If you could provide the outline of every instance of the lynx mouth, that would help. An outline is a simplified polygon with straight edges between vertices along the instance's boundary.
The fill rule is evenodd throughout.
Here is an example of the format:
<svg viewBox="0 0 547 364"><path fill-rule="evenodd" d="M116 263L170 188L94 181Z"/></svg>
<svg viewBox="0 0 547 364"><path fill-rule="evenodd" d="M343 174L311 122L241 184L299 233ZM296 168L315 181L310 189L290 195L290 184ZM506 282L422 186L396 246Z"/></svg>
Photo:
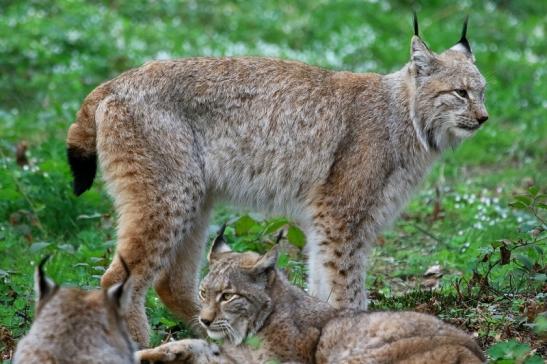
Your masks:
<svg viewBox="0 0 547 364"><path fill-rule="evenodd" d="M225 338L226 336L225 332L224 332L221 330L216 331L218 330L207 329L207 335L212 339L217 340Z"/></svg>
<svg viewBox="0 0 547 364"><path fill-rule="evenodd" d="M470 131L474 131L480 128L480 126L479 124L473 125L461 124L457 126L459 127L458 128Z"/></svg>

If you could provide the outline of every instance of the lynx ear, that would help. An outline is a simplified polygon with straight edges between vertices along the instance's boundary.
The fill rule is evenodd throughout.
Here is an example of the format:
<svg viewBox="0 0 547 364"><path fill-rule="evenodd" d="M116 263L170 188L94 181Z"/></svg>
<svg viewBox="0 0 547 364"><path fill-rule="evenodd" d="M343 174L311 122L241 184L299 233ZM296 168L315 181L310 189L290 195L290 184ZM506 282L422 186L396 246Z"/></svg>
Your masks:
<svg viewBox="0 0 547 364"><path fill-rule="evenodd" d="M215 260L218 255L218 254L232 251L231 249L226 242L224 236L224 232L226 227L225 223L221 228L219 232L218 231L217 236L212 244L210 251L208 255L208 262Z"/></svg>
<svg viewBox="0 0 547 364"><path fill-rule="evenodd" d="M473 54L472 53L472 49L471 51L470 45L467 39L467 29L469 16L466 16L463 26L462 33L460 40L452 47L449 49L456 51L463 52L469 55Z"/></svg>
<svg viewBox="0 0 547 364"><path fill-rule="evenodd" d="M418 76L425 76L431 74L435 68L436 64L436 59L435 55L431 52L425 43L418 36L414 35L411 42L411 60L413 68Z"/></svg>
<svg viewBox="0 0 547 364"><path fill-rule="evenodd" d="M278 246L276 245L260 258L250 270L255 274L260 274L273 269L274 268L278 258Z"/></svg>
<svg viewBox="0 0 547 364"><path fill-rule="evenodd" d="M125 279L121 282L115 284L108 288L106 292L106 300L114 307L119 310L125 310L129 303L131 295L130 293L132 288L132 282L130 279L131 274L129 269L123 257L119 255L119 259L125 271L126 275Z"/></svg>
<svg viewBox="0 0 547 364"><path fill-rule="evenodd" d="M35 284L36 302L38 303L44 299L52 294L57 289L57 285L50 278L46 276L43 270L44 266L48 259L49 259L50 255L47 255L40 261L36 269L35 274Z"/></svg>
<svg viewBox="0 0 547 364"><path fill-rule="evenodd" d="M433 71L436 61L435 55L431 52L427 46L419 36L419 29L417 16L415 11L413 17L414 35L411 41L411 60L414 71L417 76L424 76L428 75Z"/></svg>

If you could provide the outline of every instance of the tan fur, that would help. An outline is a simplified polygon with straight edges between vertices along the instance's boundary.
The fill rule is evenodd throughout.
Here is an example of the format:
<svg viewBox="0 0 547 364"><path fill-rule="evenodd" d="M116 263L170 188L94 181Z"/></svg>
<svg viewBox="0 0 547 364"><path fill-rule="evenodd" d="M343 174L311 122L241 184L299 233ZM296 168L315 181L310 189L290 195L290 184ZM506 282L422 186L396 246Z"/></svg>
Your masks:
<svg viewBox="0 0 547 364"><path fill-rule="evenodd" d="M112 363L129 364L136 363L134 354L136 347L131 338L123 316L125 312L117 298L111 296L112 292L101 290L86 291L76 288L58 287L49 280L48 292L39 294L36 307L36 316L29 332L18 344L13 360L13 364L40 364L44 363L67 364L71 363L88 364L108 364Z"/></svg>
<svg viewBox="0 0 547 364"><path fill-rule="evenodd" d="M413 312L383 312L369 313L360 311L336 309L292 286L281 273L274 268L276 254L271 252L262 257L252 253L225 253L213 255L209 272L201 284L203 307L200 314L200 320L211 336L229 341L220 347L202 340L183 340L169 343L137 353L140 360L161 361L167 363L264 363L268 362L317 363L424 364L455 364L459 363L476 364L485 362L485 356L472 338L461 331L431 316ZM251 334L259 344L258 348L240 343ZM225 293L231 294L227 300L222 298Z"/></svg>
<svg viewBox="0 0 547 364"><path fill-rule="evenodd" d="M338 307L366 307L363 275L366 255L380 230L391 223L441 151L454 146L473 133L487 115L483 103L484 81L471 56L451 49L439 55L431 53L419 38L413 37L411 62L397 72L387 75L328 71L298 62L256 57L224 58L194 58L153 62L127 72L99 87L87 97L67 139L68 146L85 156L96 151L104 177L119 215L117 252L123 254L135 275L136 289L129 323L133 335L142 346L147 345L148 335L143 304L146 289L155 283L157 292L170 310L187 320L198 311L196 286L209 212L215 202L219 200L292 217L306 232L310 275L309 288L313 295ZM119 281L121 269L116 257L101 281L104 288ZM467 89L468 99L458 98L455 89Z"/></svg>

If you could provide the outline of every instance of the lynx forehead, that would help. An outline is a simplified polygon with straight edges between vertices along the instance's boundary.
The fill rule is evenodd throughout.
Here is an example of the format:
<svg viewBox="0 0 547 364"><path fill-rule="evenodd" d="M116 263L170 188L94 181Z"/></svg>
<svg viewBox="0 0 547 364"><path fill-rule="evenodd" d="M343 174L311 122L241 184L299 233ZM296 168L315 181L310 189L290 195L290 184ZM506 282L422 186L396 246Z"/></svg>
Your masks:
<svg viewBox="0 0 547 364"><path fill-rule="evenodd" d="M131 334L143 346L148 339L144 300L145 291L153 284L162 300L176 315L188 320L198 312L198 275L210 211L218 200L291 217L306 233L310 293L337 307L365 307L364 261L378 233L392 222L442 150L454 147L477 130L488 118L484 103L484 79L477 70L467 37L467 24L457 44L440 54L433 53L420 37L416 20L409 62L398 71L390 74L335 72L297 62L260 57L194 58L153 62L129 71L97 87L85 100L67 136L69 162L74 176L74 190L78 195L91 187L95 175L97 156L119 217L117 252L125 256L132 271L135 285L129 316ZM116 256L102 280L102 286L108 287L123 279L123 270Z"/></svg>

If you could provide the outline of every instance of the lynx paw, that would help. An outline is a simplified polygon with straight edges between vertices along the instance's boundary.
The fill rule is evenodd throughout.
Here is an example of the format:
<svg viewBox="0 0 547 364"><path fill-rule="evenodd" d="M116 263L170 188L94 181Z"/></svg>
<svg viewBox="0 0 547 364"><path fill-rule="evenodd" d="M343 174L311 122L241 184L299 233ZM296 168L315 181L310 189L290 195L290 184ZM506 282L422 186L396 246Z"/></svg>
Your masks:
<svg viewBox="0 0 547 364"><path fill-rule="evenodd" d="M136 353L137 363L153 363L158 362L176 364L196 364L207 363L212 356L218 356L220 352L218 347L214 344L210 344L203 340L197 339L185 339L164 344L154 348L141 350Z"/></svg>

